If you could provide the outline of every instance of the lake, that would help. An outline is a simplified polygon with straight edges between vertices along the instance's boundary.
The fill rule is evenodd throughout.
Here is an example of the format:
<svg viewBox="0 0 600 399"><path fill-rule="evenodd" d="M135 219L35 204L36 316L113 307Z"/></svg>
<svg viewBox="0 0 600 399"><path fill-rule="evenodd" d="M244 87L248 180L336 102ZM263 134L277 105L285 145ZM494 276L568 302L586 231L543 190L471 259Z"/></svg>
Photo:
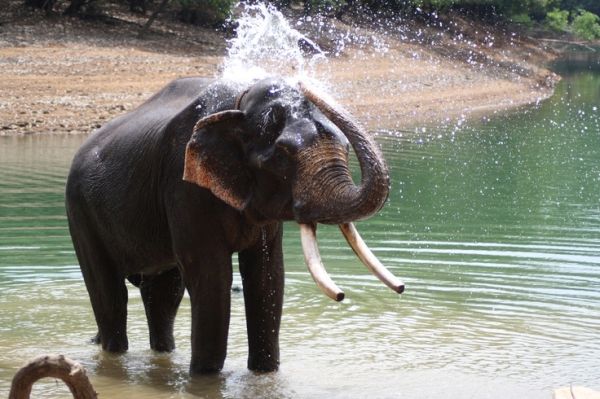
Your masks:
<svg viewBox="0 0 600 399"><path fill-rule="evenodd" d="M550 398L552 389L573 383L600 390L600 109L600 73L585 69L570 72L559 85L554 96L541 104L467 123L417 129L413 132L377 132L391 171L392 188L389 201L380 214L356 225L378 258L406 282L406 292L400 296L383 286L361 266L335 227L319 228L321 254L330 274L347 295L343 303L334 303L318 291L304 265L297 226L288 222L285 235L286 291L281 334L282 366L278 373L258 374L246 370L246 341L242 294L233 292L228 356L222 374L191 379L187 375L190 353L190 302L184 299L176 321L176 350L171 354L156 354L149 350L146 322L140 295L131 285L128 322L130 349L124 356L109 355L88 342L97 330L66 226L63 189L71 157L85 137L67 136L0 137L0 396L6 397L13 374L27 359L43 353L62 353L84 364L100 397L159 398L318 398ZM44 379L33 388L35 398L71 397L63 384ZM233 285L242 285L237 271Z"/></svg>

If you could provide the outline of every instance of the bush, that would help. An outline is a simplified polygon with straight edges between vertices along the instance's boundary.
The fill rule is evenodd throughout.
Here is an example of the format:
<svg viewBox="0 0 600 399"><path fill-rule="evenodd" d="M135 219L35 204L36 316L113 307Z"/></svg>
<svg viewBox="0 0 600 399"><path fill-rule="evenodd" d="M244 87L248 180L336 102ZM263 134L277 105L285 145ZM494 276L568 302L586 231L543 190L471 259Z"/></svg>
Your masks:
<svg viewBox="0 0 600 399"><path fill-rule="evenodd" d="M563 31L567 29L568 25L569 12L565 10L554 9L554 10L547 13L545 20L547 26L556 31Z"/></svg>
<svg viewBox="0 0 600 399"><path fill-rule="evenodd" d="M579 37L585 40L589 40L600 39L600 23L599 25L600 18L599 16L588 11L580 10L577 15L574 19L572 23L572 28L574 33Z"/></svg>
<svg viewBox="0 0 600 399"><path fill-rule="evenodd" d="M416 6L423 7L429 9L444 9L449 8L454 5L462 2L454 0L414 0L410 2Z"/></svg>
<svg viewBox="0 0 600 399"><path fill-rule="evenodd" d="M596 14L600 16L600 1L596 0L559 0L559 8L564 9L571 11L575 11L579 9L583 9Z"/></svg>
<svg viewBox="0 0 600 399"><path fill-rule="evenodd" d="M179 14L180 19L185 22L200 25L207 25L211 26L218 25L224 22L230 15L231 10L233 6L237 1L235 0L179 0L180 9Z"/></svg>
<svg viewBox="0 0 600 399"><path fill-rule="evenodd" d="M305 0L304 3L304 7L305 13L335 12L342 8L346 4L346 0Z"/></svg>
<svg viewBox="0 0 600 399"><path fill-rule="evenodd" d="M515 23L527 26L532 26L533 22L531 18L528 14L524 13L519 13L521 14L516 14L511 16L511 21Z"/></svg>

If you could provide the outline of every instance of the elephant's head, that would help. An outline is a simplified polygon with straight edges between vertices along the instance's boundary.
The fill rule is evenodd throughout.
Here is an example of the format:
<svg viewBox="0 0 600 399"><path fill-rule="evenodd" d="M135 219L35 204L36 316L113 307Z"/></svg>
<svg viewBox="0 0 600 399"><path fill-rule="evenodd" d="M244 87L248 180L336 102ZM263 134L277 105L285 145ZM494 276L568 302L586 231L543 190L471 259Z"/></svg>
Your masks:
<svg viewBox="0 0 600 399"><path fill-rule="evenodd" d="M314 239L316 223L338 224L361 259L369 258L363 249L359 254L357 240L362 242L350 222L368 217L379 210L386 201L389 191L389 179L387 167L377 144L342 108L301 83L295 87L279 79L265 79L253 85L238 96L234 109L215 113L199 120L186 150L184 179L209 189L212 193L231 206L247 213L256 220L294 220L300 223L307 264L317 267L321 264ZM353 182L348 163L350 145L354 149L362 175L358 185ZM314 275L322 272L310 270L318 284L326 290L338 288ZM404 286L398 281L389 282L400 293ZM339 300L344 296L339 290L327 293Z"/></svg>

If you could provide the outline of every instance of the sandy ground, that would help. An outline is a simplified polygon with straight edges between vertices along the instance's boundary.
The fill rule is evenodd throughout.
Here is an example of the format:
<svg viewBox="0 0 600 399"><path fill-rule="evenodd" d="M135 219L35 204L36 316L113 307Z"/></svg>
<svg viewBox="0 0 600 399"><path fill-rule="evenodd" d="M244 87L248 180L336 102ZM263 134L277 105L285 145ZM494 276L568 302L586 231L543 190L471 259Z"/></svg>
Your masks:
<svg viewBox="0 0 600 399"><path fill-rule="evenodd" d="M151 35L143 40L136 38L137 29L144 20L127 15L113 23L56 17L40 21L36 14L13 11L0 16L0 135L47 133L88 133L112 118L135 107L172 79L192 75L215 76L226 52L225 33L172 23L163 25L157 23ZM549 96L558 78L541 66L553 57L552 53L538 48L536 43L520 40L516 35L501 31L483 32L463 21L457 21L453 29L421 31L419 27L408 25L385 34L377 34L377 46L359 39L346 45L339 56L332 57L318 69L317 77L329 83L334 95L371 129L411 129L423 125L453 124L464 119L539 101ZM338 33L355 29L336 21ZM332 47L330 38L316 37L326 46ZM363 37L373 37L373 32L362 33Z"/></svg>

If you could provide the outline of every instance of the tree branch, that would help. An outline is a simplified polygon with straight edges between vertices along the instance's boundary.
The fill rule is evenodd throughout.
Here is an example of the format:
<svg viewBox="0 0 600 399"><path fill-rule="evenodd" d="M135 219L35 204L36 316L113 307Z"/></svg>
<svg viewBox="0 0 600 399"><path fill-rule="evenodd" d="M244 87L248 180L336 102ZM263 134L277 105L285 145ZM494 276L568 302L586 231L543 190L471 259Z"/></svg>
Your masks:
<svg viewBox="0 0 600 399"><path fill-rule="evenodd" d="M86 374L85 370L81 364L61 355L42 355L31 360L18 371L13 378L10 392L9 399L29 399L33 384L40 379L47 377L58 378L64 381L69 388L75 399L97 399L97 395Z"/></svg>
<svg viewBox="0 0 600 399"><path fill-rule="evenodd" d="M171 0L163 0L160 4L151 15L148 20L141 29L138 36L142 39L146 34L152 24L157 17L159 13L161 13L169 2Z"/></svg>

